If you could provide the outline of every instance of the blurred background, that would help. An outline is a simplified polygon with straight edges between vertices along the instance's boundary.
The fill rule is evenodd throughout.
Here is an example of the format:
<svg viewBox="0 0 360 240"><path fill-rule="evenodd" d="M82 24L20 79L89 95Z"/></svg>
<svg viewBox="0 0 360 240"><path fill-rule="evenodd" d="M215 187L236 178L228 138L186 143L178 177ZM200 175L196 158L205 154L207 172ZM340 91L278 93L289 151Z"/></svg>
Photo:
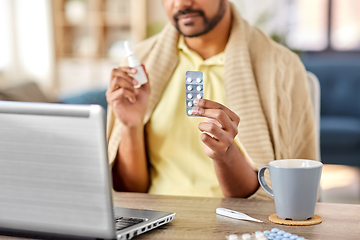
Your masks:
<svg viewBox="0 0 360 240"><path fill-rule="evenodd" d="M123 41L130 41L133 45L159 32L168 21L160 0L4 0L0 0L0 100L41 101L71 103L99 103L106 108L105 91L108 85L111 69L117 67L124 58ZM321 110L320 137L322 160L325 164L322 179L322 201L329 202L360 203L360 37L360 1L356 0L231 0L244 18L261 29L274 40L288 47L299 55L308 71L312 72L318 77L321 87Z"/></svg>

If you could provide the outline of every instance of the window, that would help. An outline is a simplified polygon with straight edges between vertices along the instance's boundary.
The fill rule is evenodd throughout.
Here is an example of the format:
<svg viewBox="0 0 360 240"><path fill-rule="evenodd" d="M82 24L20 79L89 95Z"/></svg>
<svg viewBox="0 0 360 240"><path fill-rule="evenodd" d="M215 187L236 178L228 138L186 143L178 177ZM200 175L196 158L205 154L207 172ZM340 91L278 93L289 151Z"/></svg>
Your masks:
<svg viewBox="0 0 360 240"><path fill-rule="evenodd" d="M35 79L39 83L45 85L51 85L52 75L51 77L52 65L52 34L51 27L52 23L50 1L44 0L0 0L0 72L3 72L2 76L7 82L22 81L26 79Z"/></svg>
<svg viewBox="0 0 360 240"><path fill-rule="evenodd" d="M10 2L8 1L0 1L0 54L0 72L5 70L10 64L10 50L11 42L9 37L5 37L11 35L10 15L8 10L10 9Z"/></svg>
<svg viewBox="0 0 360 240"><path fill-rule="evenodd" d="M331 47L336 50L341 50L345 51L352 50L360 50L360 0L332 0L331 17Z"/></svg>
<svg viewBox="0 0 360 240"><path fill-rule="evenodd" d="M288 0L289 22L286 40L287 45L291 48L298 49L304 51L326 51L330 52L339 51L360 51L360 1L356 0Z"/></svg>
<svg viewBox="0 0 360 240"><path fill-rule="evenodd" d="M328 33L327 29L328 27L327 23L328 19L328 0L297 0L293 1L289 1L288 4L289 13L288 26L288 31L286 39L286 43L290 48L302 50L315 51L320 51L326 49L328 45L328 41L327 37Z"/></svg>

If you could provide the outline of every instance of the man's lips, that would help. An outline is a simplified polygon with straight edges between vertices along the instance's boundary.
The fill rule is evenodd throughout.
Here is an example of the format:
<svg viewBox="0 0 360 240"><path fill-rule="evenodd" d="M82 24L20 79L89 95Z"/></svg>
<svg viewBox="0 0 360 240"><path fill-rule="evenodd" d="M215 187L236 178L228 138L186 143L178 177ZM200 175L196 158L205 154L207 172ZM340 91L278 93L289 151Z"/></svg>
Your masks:
<svg viewBox="0 0 360 240"><path fill-rule="evenodd" d="M196 20L196 19L201 15L197 13L188 13L190 14L186 14L178 16L178 22L180 22L184 24L190 23Z"/></svg>

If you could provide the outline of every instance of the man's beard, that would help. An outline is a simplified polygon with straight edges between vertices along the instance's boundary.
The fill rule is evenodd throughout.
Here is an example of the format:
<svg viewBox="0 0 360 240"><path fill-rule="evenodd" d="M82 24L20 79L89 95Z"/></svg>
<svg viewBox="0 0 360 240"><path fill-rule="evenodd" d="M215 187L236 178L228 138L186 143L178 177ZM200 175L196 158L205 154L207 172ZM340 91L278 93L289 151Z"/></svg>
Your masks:
<svg viewBox="0 0 360 240"><path fill-rule="evenodd" d="M220 21L225 14L226 10L226 5L225 0L221 0L219 4L219 6L218 11L216 15L210 19L206 17L204 12L200 9L186 9L183 11L181 10L176 13L173 17L175 24L175 26L180 33L186 37L197 37L205 34L212 30ZM192 13L196 13L200 15L203 19L204 25L204 29L200 32L189 35L184 34L180 29L178 22L178 20L179 16L187 14L191 14ZM189 24L184 24L187 25L192 25L191 23Z"/></svg>

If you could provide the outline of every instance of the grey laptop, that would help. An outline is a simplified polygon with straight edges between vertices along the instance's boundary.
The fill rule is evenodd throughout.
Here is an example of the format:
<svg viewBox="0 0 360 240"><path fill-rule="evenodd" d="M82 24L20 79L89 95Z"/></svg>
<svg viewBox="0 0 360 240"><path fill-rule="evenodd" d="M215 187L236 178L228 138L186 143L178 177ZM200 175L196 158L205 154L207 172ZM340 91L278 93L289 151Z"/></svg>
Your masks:
<svg viewBox="0 0 360 240"><path fill-rule="evenodd" d="M169 222L175 217L174 213L155 212L155 211L113 207L112 200L112 182L107 157L107 149L105 129L105 116L103 108L97 105L75 105L44 103L32 103L0 101L0 226L1 230L60 235L87 238L116 239L129 239Z"/></svg>

